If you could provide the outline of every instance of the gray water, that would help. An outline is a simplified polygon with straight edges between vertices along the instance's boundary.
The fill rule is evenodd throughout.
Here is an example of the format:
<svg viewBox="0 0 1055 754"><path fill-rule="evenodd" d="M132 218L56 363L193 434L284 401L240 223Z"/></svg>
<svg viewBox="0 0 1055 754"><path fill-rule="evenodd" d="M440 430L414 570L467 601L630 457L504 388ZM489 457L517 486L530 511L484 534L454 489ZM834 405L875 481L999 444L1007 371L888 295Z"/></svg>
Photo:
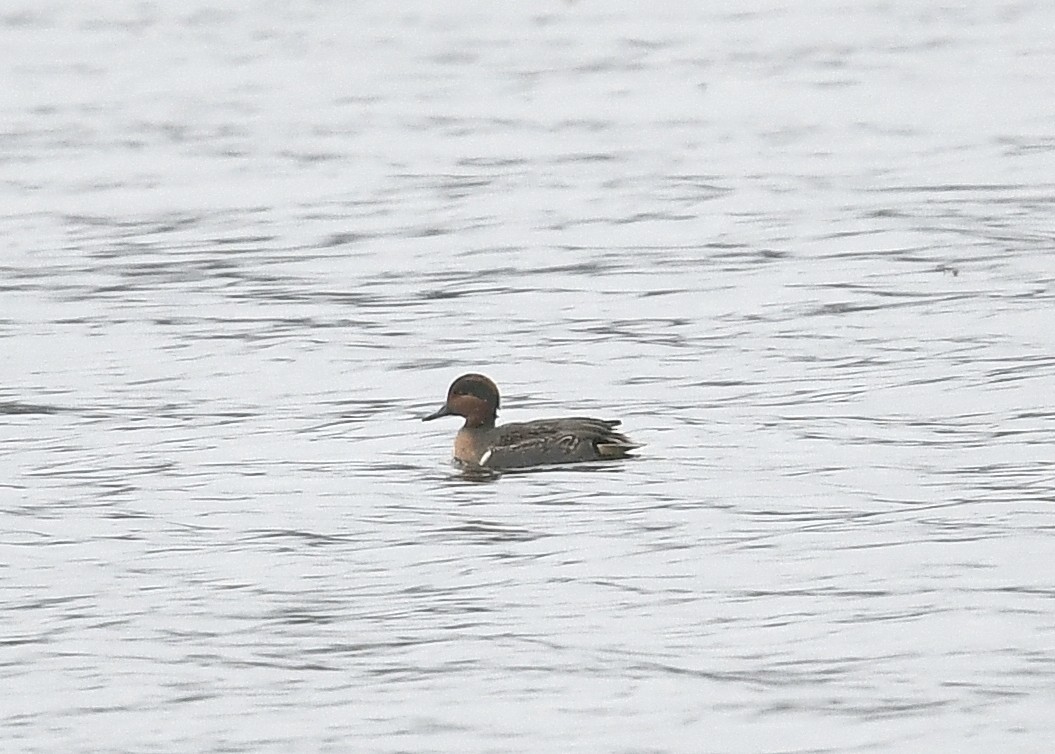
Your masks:
<svg viewBox="0 0 1055 754"><path fill-rule="evenodd" d="M1049 751L1055 732L1055 26L1052 2L648 4L625 2L6 3L0 12L0 276L0 747L6 752L694 752ZM456 420L420 424L460 372L484 371L502 387L504 421L573 414L621 418L631 439L648 444L632 462L469 479L449 463Z"/></svg>

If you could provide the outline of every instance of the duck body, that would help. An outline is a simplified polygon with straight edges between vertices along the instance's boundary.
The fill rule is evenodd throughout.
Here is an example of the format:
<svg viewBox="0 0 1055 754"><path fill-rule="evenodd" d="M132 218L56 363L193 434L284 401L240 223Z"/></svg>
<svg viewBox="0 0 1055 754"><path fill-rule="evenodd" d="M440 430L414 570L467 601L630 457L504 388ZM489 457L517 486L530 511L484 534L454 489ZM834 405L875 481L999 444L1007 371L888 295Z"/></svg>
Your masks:
<svg viewBox="0 0 1055 754"><path fill-rule="evenodd" d="M563 418L506 424L489 428L462 428L456 437L454 457L457 461L468 464L494 468L520 468L538 465L596 461L625 457L629 451L639 446L630 442L626 436L613 430L621 421L595 419L584 417Z"/></svg>
<svg viewBox="0 0 1055 754"><path fill-rule="evenodd" d="M426 421L448 415L461 415L467 420L456 436L454 447L454 459L465 466L499 469L523 468L540 465L603 461L623 458L640 446L615 429L622 422L585 417L571 417L495 425L499 399L498 387L484 375L468 374L458 378L450 387L446 401L440 409L422 420Z"/></svg>

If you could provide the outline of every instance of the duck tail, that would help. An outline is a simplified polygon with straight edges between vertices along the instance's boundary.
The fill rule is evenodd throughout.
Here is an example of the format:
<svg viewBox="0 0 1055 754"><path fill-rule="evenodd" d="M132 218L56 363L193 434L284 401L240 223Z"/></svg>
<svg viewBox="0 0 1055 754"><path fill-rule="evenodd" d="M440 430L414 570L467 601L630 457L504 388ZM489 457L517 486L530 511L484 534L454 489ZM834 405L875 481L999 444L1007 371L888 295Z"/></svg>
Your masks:
<svg viewBox="0 0 1055 754"><path fill-rule="evenodd" d="M622 436L606 438L596 444L597 452L602 458L609 459L616 459L626 457L630 455L630 451L643 447L643 444L634 443Z"/></svg>

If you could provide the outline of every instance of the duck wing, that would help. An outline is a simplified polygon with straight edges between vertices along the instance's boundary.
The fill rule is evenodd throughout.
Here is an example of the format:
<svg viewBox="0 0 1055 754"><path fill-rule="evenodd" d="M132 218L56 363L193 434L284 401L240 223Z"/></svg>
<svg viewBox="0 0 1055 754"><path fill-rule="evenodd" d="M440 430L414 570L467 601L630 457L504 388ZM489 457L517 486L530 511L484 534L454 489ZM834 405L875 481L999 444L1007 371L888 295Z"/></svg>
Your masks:
<svg viewBox="0 0 1055 754"><path fill-rule="evenodd" d="M587 417L568 417L557 419L506 424L497 428L485 465L494 468L515 468L545 464L568 463L624 458L630 451L641 446L614 429L620 424L620 420L606 420Z"/></svg>

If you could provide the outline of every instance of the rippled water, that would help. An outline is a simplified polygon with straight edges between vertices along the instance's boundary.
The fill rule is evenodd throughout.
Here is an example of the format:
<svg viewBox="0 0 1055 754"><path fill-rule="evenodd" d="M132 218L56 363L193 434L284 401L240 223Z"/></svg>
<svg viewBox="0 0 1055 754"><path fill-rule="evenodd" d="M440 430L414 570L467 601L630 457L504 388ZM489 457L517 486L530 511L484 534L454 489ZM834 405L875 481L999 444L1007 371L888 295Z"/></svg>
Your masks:
<svg viewBox="0 0 1055 754"><path fill-rule="evenodd" d="M1055 285L1055 6L1049 3L752 4L741 9L626 3L108 3L44 4L15 0L0 11L2 203L0 421L0 726L4 751L726 751L1048 751L1055 704ZM420 423L460 372L485 371L502 386L505 421L573 413L621 419L642 455L621 465L466 479L447 463L457 422Z"/></svg>

